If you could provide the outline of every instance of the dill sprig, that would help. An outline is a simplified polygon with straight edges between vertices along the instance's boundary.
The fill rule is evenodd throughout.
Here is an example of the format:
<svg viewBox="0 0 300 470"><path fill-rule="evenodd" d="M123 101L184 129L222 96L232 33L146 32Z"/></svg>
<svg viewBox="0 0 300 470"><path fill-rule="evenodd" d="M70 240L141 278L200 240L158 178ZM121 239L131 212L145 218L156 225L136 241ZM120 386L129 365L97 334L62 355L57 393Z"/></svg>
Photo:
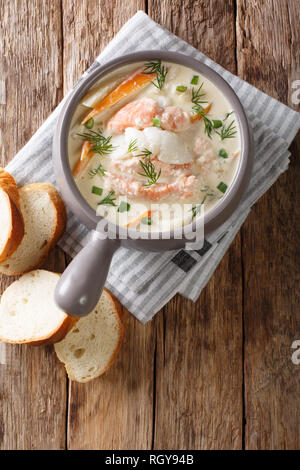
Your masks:
<svg viewBox="0 0 300 470"><path fill-rule="evenodd" d="M199 114L202 118L204 123L205 132L210 139L213 131L214 131L221 137L221 141L227 138L234 138L237 132L234 123L234 119L227 127L225 122L228 118L233 112L226 113L225 117L223 121L217 120L210 120L207 115L202 105L203 104L208 102L201 99L206 93L202 92L203 82L198 89L192 87L192 98L191 100L193 104L192 108L195 114ZM221 130L215 130L219 128Z"/></svg>
<svg viewBox="0 0 300 470"><path fill-rule="evenodd" d="M192 210L192 219L193 219L197 216L201 209L201 204L197 204L197 205L192 207L191 212Z"/></svg>
<svg viewBox="0 0 300 470"><path fill-rule="evenodd" d="M152 153L149 149L145 148L141 151L141 153L136 156L138 157L149 158L151 157Z"/></svg>
<svg viewBox="0 0 300 470"><path fill-rule="evenodd" d="M227 120L228 117L234 113L234 111L233 111L226 113L224 120L224 121Z"/></svg>
<svg viewBox="0 0 300 470"><path fill-rule="evenodd" d="M191 212L192 210L192 219L193 219L200 213L202 205L204 204L207 197L207 195L205 195L201 203L196 205L192 207Z"/></svg>
<svg viewBox="0 0 300 470"><path fill-rule="evenodd" d="M209 102L201 98L206 95L204 94L206 93L202 92L203 82L202 83L197 90L194 86L192 89L192 98L191 100L193 104L192 108L195 114L199 114L202 118L204 123L205 129L205 131L209 138L211 138L211 135L214 128L214 123L208 118L206 113L202 105L203 104Z"/></svg>
<svg viewBox="0 0 300 470"><path fill-rule="evenodd" d="M156 82L152 81L153 85L157 87L160 91L163 87L166 79L166 76L168 72L168 68L162 64L161 60L155 60L157 61L152 61L146 62L144 68L143 73L147 74L151 74L155 73L156 75Z"/></svg>
<svg viewBox="0 0 300 470"><path fill-rule="evenodd" d="M237 132L236 127L234 123L235 122L234 120L227 126L223 121L223 124L220 130L220 132L218 131L215 132L219 135L220 135L222 141L227 138L234 138Z"/></svg>
<svg viewBox="0 0 300 470"><path fill-rule="evenodd" d="M133 139L135 140L130 141L128 148L127 153L131 153L137 150L138 150L137 143L137 139Z"/></svg>
<svg viewBox="0 0 300 470"><path fill-rule="evenodd" d="M199 114L203 115L202 116L205 128L205 131L209 138L211 138L211 134L213 130L214 126L212 121L206 116L204 112Z"/></svg>
<svg viewBox="0 0 300 470"><path fill-rule="evenodd" d="M203 81L202 83L197 90L194 86L192 89L192 98L193 108L192 106L193 111L197 114L200 114L203 109L202 104L207 103L207 102L208 101L200 99L206 94L203 91L202 93Z"/></svg>
<svg viewBox="0 0 300 470"><path fill-rule="evenodd" d="M205 193L205 197L211 197L215 196L215 193L213 189L212 189L207 185L203 186L205 187L200 188L200 191Z"/></svg>
<svg viewBox="0 0 300 470"><path fill-rule="evenodd" d="M155 167L151 161L151 159L147 159L143 161L141 160L140 159L140 164L144 172L145 173L138 173L139 175L144 176L148 178L148 182L145 186L149 187L154 184L156 184L161 174L161 170L160 168L158 175L156 172Z"/></svg>
<svg viewBox="0 0 300 470"><path fill-rule="evenodd" d="M205 193L205 197L204 202L207 197L211 200L216 199L214 198L220 199L224 196L223 195L219 196L214 190L207 185L203 186L205 187L200 188L200 191L203 193Z"/></svg>
<svg viewBox="0 0 300 470"><path fill-rule="evenodd" d="M111 140L112 136L106 137L102 133L101 129L98 129L98 131L95 131L91 130L87 132L76 134L80 137L85 141L89 141L92 145L90 150L95 152L101 155L106 155L113 151L116 148L111 144Z"/></svg>
<svg viewBox="0 0 300 470"><path fill-rule="evenodd" d="M97 167L89 172L89 176L92 178L96 176L97 174L101 174L103 176L105 175L106 171L101 163Z"/></svg>
<svg viewBox="0 0 300 470"><path fill-rule="evenodd" d="M156 172L154 164L151 162L151 158L152 152L149 150L145 148L140 155L137 156L143 156L143 160L139 160L139 162L144 173L138 172L139 176L140 175L147 178L149 183L145 184L146 187L150 187L151 185L156 184L161 174L161 168L158 173Z"/></svg>
<svg viewBox="0 0 300 470"><path fill-rule="evenodd" d="M227 138L234 138L237 132L234 119L227 127L225 123L229 116L233 114L234 111L232 111L227 113L226 114L222 123L222 127L221 127L220 131L216 131L217 134L220 135L222 141L223 140Z"/></svg>
<svg viewBox="0 0 300 470"><path fill-rule="evenodd" d="M114 191L110 191L98 204L99 205L107 205L116 206L115 202L114 201L116 200L115 193Z"/></svg>

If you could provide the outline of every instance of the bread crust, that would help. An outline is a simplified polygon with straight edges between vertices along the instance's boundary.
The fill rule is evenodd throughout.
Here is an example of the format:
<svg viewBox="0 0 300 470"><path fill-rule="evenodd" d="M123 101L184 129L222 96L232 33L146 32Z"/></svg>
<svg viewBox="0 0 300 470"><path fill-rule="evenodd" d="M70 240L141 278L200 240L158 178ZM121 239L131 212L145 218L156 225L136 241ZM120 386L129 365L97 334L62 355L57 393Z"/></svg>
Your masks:
<svg viewBox="0 0 300 470"><path fill-rule="evenodd" d="M67 334L73 327L77 322L80 318L71 317L67 315L61 326L56 329L50 337L45 338L45 337L39 340L35 341L26 342L26 344L34 346L49 345L62 341Z"/></svg>
<svg viewBox="0 0 300 470"><path fill-rule="evenodd" d="M119 328L119 335L118 342L109 362L108 363L105 368L98 373L91 377L84 380L79 380L73 376L71 372L68 370L68 366L64 363L69 379L76 381L80 383L86 383L104 374L112 365L115 361L119 352L124 334L124 327L121 321L122 311L122 307L120 303L111 293L111 292L104 288L104 291L107 293L115 307L115 315L117 319Z"/></svg>
<svg viewBox="0 0 300 470"><path fill-rule="evenodd" d="M10 198L18 208L19 210L20 208L20 200L18 187L12 175L4 170L3 168L0 168L0 187L7 193Z"/></svg>
<svg viewBox="0 0 300 470"><path fill-rule="evenodd" d="M0 169L0 190L6 200L11 216L10 228L8 237L6 242L0 254L0 263L7 261L16 250L20 244L23 238L24 234L24 222L21 210L20 208L18 188L14 179L11 175L1 168Z"/></svg>
<svg viewBox="0 0 300 470"><path fill-rule="evenodd" d="M25 344L33 346L47 345L55 343L61 341L77 322L79 318L72 317L67 314L66 315L63 321L56 329L52 331L46 336L42 337L38 340L30 340L32 339L18 341L8 340L0 335L0 340L7 343L14 344ZM61 274L59 273L53 273L57 275L59 281Z"/></svg>
<svg viewBox="0 0 300 470"><path fill-rule="evenodd" d="M20 271L12 271L6 272L1 271L1 265L0 268L0 272L8 276L12 276L21 275L31 271L39 268L43 265L47 258L50 251L57 243L64 233L66 226L67 216L65 204L60 195L53 185L49 183L32 183L20 188L19 193L21 196L23 192L38 191L43 191L48 193L50 200L54 206L55 210L56 218L51 237L47 242L42 253L40 258L38 262L33 265L28 266L27 268Z"/></svg>
<svg viewBox="0 0 300 470"><path fill-rule="evenodd" d="M19 341L15 340L9 340L1 336L0 337L0 341L11 344L25 344L33 346L49 345L63 340L66 335L72 328L78 320L77 318L74 318L67 315L62 324L55 330L48 335L43 337L38 340L23 340Z"/></svg>

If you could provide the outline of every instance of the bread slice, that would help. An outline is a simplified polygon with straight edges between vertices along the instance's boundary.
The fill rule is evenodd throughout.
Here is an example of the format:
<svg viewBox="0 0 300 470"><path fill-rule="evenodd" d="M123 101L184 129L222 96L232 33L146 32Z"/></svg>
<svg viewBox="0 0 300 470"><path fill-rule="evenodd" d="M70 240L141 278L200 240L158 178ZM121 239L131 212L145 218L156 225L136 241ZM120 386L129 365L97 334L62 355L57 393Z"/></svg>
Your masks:
<svg viewBox="0 0 300 470"><path fill-rule="evenodd" d="M62 339L78 320L69 316L58 307L54 301L54 291L60 276L59 274L43 270L36 270L24 275L18 280L12 283L4 292L1 298L0 305L0 339L5 342L12 343L24 343L34 345L49 344Z"/></svg>
<svg viewBox="0 0 300 470"><path fill-rule="evenodd" d="M9 259L4 262L0 263L0 272L9 276L22 274L38 268L42 266L51 248L55 245L62 235L65 229L66 219L66 211L64 203L54 186L48 183L34 183L23 187L19 190L21 210L23 214L25 225L25 233L21 243Z"/></svg>
<svg viewBox="0 0 300 470"><path fill-rule="evenodd" d="M1 168L0 169L0 262L6 261L16 250L22 241L24 234L24 220L20 209L19 194L15 180L11 175Z"/></svg>
<svg viewBox="0 0 300 470"><path fill-rule="evenodd" d="M60 361L64 363L68 374L69 378L75 381L85 383L103 374L111 365L114 361L116 357L120 347L123 334L123 327L120 318L120 305L108 291L104 289L103 293L96 307L90 315L80 318L78 322L71 330L61 342L55 344L55 351Z"/></svg>

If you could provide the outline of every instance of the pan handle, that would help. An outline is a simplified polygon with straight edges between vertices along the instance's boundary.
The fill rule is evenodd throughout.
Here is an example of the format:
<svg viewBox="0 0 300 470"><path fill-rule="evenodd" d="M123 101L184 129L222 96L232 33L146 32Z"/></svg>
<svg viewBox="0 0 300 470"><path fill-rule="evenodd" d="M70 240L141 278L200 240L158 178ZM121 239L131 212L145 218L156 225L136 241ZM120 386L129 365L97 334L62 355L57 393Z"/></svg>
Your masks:
<svg viewBox="0 0 300 470"><path fill-rule="evenodd" d="M90 238L87 244L74 259L63 273L56 287L55 294L55 300L57 305L71 316L76 317L82 317L88 315L95 307L102 293L109 269L113 255L120 245L119 241L106 238L102 239L97 231L92 231Z"/></svg>

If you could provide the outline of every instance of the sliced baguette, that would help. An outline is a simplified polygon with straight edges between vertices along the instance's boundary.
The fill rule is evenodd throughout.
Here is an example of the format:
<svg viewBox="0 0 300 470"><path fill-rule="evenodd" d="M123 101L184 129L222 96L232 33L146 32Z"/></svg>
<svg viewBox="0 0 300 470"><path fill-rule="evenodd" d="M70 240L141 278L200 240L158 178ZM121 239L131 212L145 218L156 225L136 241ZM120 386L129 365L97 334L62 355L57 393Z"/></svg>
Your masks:
<svg viewBox="0 0 300 470"><path fill-rule="evenodd" d="M11 175L1 168L0 169L0 263L6 261L16 250L22 241L24 234L24 220L20 209L19 194L15 180Z"/></svg>
<svg viewBox="0 0 300 470"><path fill-rule="evenodd" d="M4 292L1 298L0 305L0 339L5 342L12 343L22 343L34 345L46 344L50 344L61 340L74 325L78 319L69 316L55 305L54 298L54 291L60 276L59 274L43 270L36 270L24 275L18 280L12 283Z"/></svg>
<svg viewBox="0 0 300 470"><path fill-rule="evenodd" d="M55 344L55 351L60 361L64 363L69 377L72 380L83 383L87 382L103 374L112 364L116 358L120 347L123 334L123 327L120 318L120 314L121 310L120 305L108 291L104 289L103 293L96 307L91 314L86 317L81 318L61 342Z"/></svg>
<svg viewBox="0 0 300 470"><path fill-rule="evenodd" d="M21 210L23 214L25 225L25 233L21 243L9 259L4 262L0 263L0 272L9 276L22 274L38 268L42 266L49 252L61 237L65 229L66 219L66 211L64 203L54 186L48 183L34 183L23 187L19 190Z"/></svg>

